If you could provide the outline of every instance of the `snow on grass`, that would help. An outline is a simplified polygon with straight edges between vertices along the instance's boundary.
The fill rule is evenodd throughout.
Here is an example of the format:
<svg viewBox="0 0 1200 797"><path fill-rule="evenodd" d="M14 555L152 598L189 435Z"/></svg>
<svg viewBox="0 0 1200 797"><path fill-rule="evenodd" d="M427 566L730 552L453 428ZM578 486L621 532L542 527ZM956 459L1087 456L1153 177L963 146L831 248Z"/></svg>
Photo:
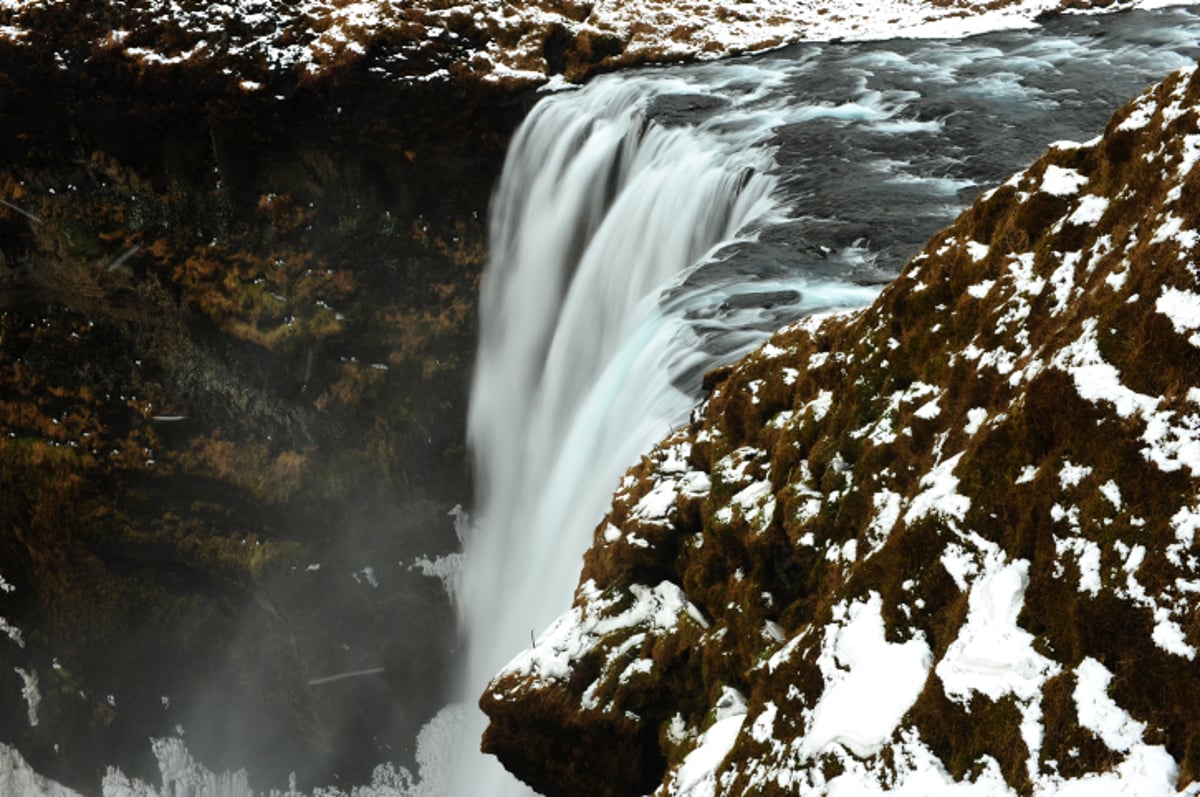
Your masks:
<svg viewBox="0 0 1200 797"><path fill-rule="evenodd" d="M985 298L996 284L996 280L992 279L986 279L970 286L966 290L967 294L974 298L979 299Z"/></svg>
<svg viewBox="0 0 1200 797"><path fill-rule="evenodd" d="M1121 494L1119 486L1114 480L1110 480L1101 485L1099 489L1103 497L1113 504L1115 509L1120 510L1122 506Z"/></svg>
<svg viewBox="0 0 1200 797"><path fill-rule="evenodd" d="M745 446L737 449L719 460L712 470L712 474L725 484L743 485L752 479L748 473L748 468L754 463L765 458L765 452L756 448Z"/></svg>
<svg viewBox="0 0 1200 797"><path fill-rule="evenodd" d="M1086 184L1088 178L1075 170L1054 165L1048 165L1043 176L1040 191L1056 196L1067 196L1076 194L1082 186Z"/></svg>
<svg viewBox="0 0 1200 797"><path fill-rule="evenodd" d="M894 392L879 401L878 418L862 427L851 432L851 438L858 439L865 437L875 446L889 445L895 442L897 434L895 423L898 412L903 405L915 403L925 398L934 397L914 411L913 416L924 419L932 419L940 412L938 401L944 391L936 386L918 381L903 390Z"/></svg>
<svg viewBox="0 0 1200 797"><path fill-rule="evenodd" d="M1077 267L1083 257L1082 252L1068 252L1062 256L1062 263L1052 274L1049 279L1049 283L1053 287L1055 303L1050 312L1055 315L1060 315L1067 309L1075 286L1075 278Z"/></svg>
<svg viewBox="0 0 1200 797"><path fill-rule="evenodd" d="M1076 210L1066 219L1067 223L1077 226L1090 226L1099 222L1111 203L1107 197L1089 194L1082 196Z"/></svg>
<svg viewBox="0 0 1200 797"><path fill-rule="evenodd" d="M1022 470L1014 481L1015 486L1023 484L1032 483L1036 477L1039 469L1033 465L1027 465Z"/></svg>
<svg viewBox="0 0 1200 797"><path fill-rule="evenodd" d="M886 640L880 595L872 592L866 601L835 607L835 622L827 626L818 662L825 684L824 690L812 713L812 718L800 747L802 755L814 757L838 745L861 757L878 753L892 736L904 715L916 700L924 686L932 660L931 650L922 635L901 643L891 643Z"/></svg>
<svg viewBox="0 0 1200 797"><path fill-rule="evenodd" d="M1195 785L1177 791L1178 765L1164 747L1147 745L1142 740L1147 725L1134 719L1107 694L1113 675L1103 664L1091 657L1085 657L1075 670L1076 685L1072 695L1080 725L1094 733L1111 751L1128 754L1108 772L1086 774L1076 779L1066 780L1056 775L1044 775L1035 779L1035 793L1049 797L1178 797L1197 794Z"/></svg>
<svg viewBox="0 0 1200 797"><path fill-rule="evenodd" d="M1200 530L1200 508L1184 506L1171 517L1170 522L1175 532L1176 542L1168 546L1165 552L1166 558L1177 567L1183 567L1185 563L1185 556L1195 544L1197 530ZM1195 556L1188 556L1186 563L1194 572L1200 565Z"/></svg>
<svg viewBox="0 0 1200 797"><path fill-rule="evenodd" d="M961 591L965 592L969 589L970 581L978 572L978 566L975 555L958 543L950 543L945 548L940 559L942 565Z"/></svg>
<svg viewBox="0 0 1200 797"><path fill-rule="evenodd" d="M1059 480L1061 487L1065 490L1072 487L1078 486L1084 478L1091 474L1093 470L1091 467L1073 464L1069 461L1064 461L1063 465L1059 472Z"/></svg>
<svg viewBox="0 0 1200 797"><path fill-rule="evenodd" d="M1098 595L1102 585L1101 576L1101 551L1099 545L1093 541L1076 536L1062 538L1054 537L1056 555L1060 560L1065 554L1072 553L1080 573L1078 587L1079 591L1094 597ZM1061 564L1056 562L1056 577L1061 577Z"/></svg>
<svg viewBox="0 0 1200 797"><path fill-rule="evenodd" d="M631 514L631 519L650 524L665 526L669 524L668 514L674 507L679 495L679 484L675 479L665 478L655 483L654 487L640 499Z"/></svg>
<svg viewBox="0 0 1200 797"><path fill-rule="evenodd" d="M966 249L968 254L974 262L978 263L985 259L991 247L988 244L971 240L966 243Z"/></svg>
<svg viewBox="0 0 1200 797"><path fill-rule="evenodd" d="M708 495L711 489L711 481L707 473L700 471L689 471L679 481L679 488L680 494L687 498L692 499L702 498Z"/></svg>
<svg viewBox="0 0 1200 797"><path fill-rule="evenodd" d="M903 495L885 488L873 494L872 503L874 511L866 532L866 540L868 548L864 558L870 557L874 553L881 549L898 521L901 513Z"/></svg>
<svg viewBox="0 0 1200 797"><path fill-rule="evenodd" d="M1005 564L998 550L987 553L982 571L972 586L968 601L968 617L935 669L947 697L967 706L973 694L982 693L994 701L1011 694L1017 698L1022 718L1020 732L1028 752L1027 768L1031 776L1037 774L1044 731L1042 724L1041 691L1046 681L1062 669L1057 663L1037 652L1033 646L1034 636L1017 625L1029 579L1027 561L1019 560Z"/></svg>
<svg viewBox="0 0 1200 797"><path fill-rule="evenodd" d="M1024 559L1004 564L999 556L987 556L982 574L977 577L971 588L968 615L957 637L935 669L947 696L966 706L974 693L981 693L996 701L1009 693L1024 701L1040 700L1042 684L1061 669L1056 663L1037 652L1033 647L1034 636L1018 626L1017 621L1023 604L1029 565Z"/></svg>
<svg viewBox="0 0 1200 797"><path fill-rule="evenodd" d="M1077 684L1073 694L1080 725L1095 733L1108 748L1117 752L1127 752L1136 743L1141 741L1146 728L1145 723L1136 721L1110 698L1107 691L1114 675L1103 664L1091 657L1085 657L1076 669Z"/></svg>
<svg viewBox="0 0 1200 797"><path fill-rule="evenodd" d="M1200 328L1200 295L1171 287L1165 287L1155 304L1156 311L1169 319L1174 329L1178 334L1187 335ZM1200 334L1191 334L1187 340L1194 346L1200 347Z"/></svg>
<svg viewBox="0 0 1200 797"><path fill-rule="evenodd" d="M988 411L984 408L978 406L967 411L967 422L964 428L964 433L969 437L974 436L979 430L988 417Z"/></svg>
<svg viewBox="0 0 1200 797"><path fill-rule="evenodd" d="M996 30L1036 27L1038 16L1062 8L1063 0L1017 0L1007 3L944 3L931 0L881 0L868 4L852 0L769 0L731 5L717 0L601 0L588 4L587 19L580 20L569 4L547 3L496 4L490 0L462 0L456 3L436 2L313 0L284 4L230 2L195 5L174 0L158 0L133 9L146 24L170 22L187 37L222 43L183 53L125 46L121 30L96 43L97 47L116 48L145 63L176 64L211 56L264 60L274 69L298 69L316 75L348 53L357 58L370 51L372 43L399 29L415 37L385 57L400 65L439 47L487 81L535 83L562 79L551 75L544 54L549 31L564 30L570 39L605 37L619 44L624 62L715 58L803 41L878 40L899 37L926 38L958 38ZM53 4L52 0L4 0L0 7L10 9L10 23L0 27L0 37L16 42L30 41L22 13ZM450 71L443 65L428 74L406 74L401 80L449 79ZM461 37L453 29L470 19L473 35ZM1124 122L1131 130L1150 121L1134 116ZM1130 5L1149 7L1163 4L1163 0L1143 0ZM240 80L236 68L229 70L236 86ZM229 36L228 30L254 31Z"/></svg>
<svg viewBox="0 0 1200 797"><path fill-rule="evenodd" d="M1150 638L1156 646L1169 653L1192 661L1196 659L1197 649L1187 641L1185 633L1173 615L1180 607L1186 614L1190 609L1187 601L1173 605L1169 593L1156 598L1148 594L1136 575L1144 561L1147 551L1143 545L1128 546L1118 541L1114 548L1126 557L1122 567L1126 576L1125 585L1115 590L1118 596L1151 611L1155 624Z"/></svg>
<svg viewBox="0 0 1200 797"><path fill-rule="evenodd" d="M752 483L733 496L729 505L720 509L716 514L717 520L725 524L732 523L734 507L738 509L743 519L757 532L765 531L774 518L776 503L773 487L768 478Z"/></svg>
<svg viewBox="0 0 1200 797"><path fill-rule="evenodd" d="M1200 474L1200 415L1191 413L1177 417L1173 411L1166 410L1145 414L1146 427L1141 439L1147 444L1142 450L1143 455L1163 472L1174 472L1186 467L1194 476Z"/></svg>
<svg viewBox="0 0 1200 797"><path fill-rule="evenodd" d="M755 717L749 732L752 739L760 744L766 744L774 738L775 731L774 726L776 717L778 713L778 706L772 701L767 701L759 715Z"/></svg>
<svg viewBox="0 0 1200 797"><path fill-rule="evenodd" d="M1064 371L1073 378L1078 394L1088 402L1109 404L1121 418L1128 418L1136 414L1151 414L1159 404L1158 399L1132 390L1121 382L1119 370L1104 360L1099 350L1097 338L1097 323L1095 319L1088 319L1084 322L1082 334L1076 340L1060 349L1051 362L1052 366Z"/></svg>
<svg viewBox="0 0 1200 797"><path fill-rule="evenodd" d="M1145 128L1150 122L1157 107L1156 99L1152 93L1144 93L1138 98L1137 103L1128 115L1117 128L1120 131L1136 131Z"/></svg>
<svg viewBox="0 0 1200 797"><path fill-rule="evenodd" d="M672 777L656 794L664 795L668 794L680 797L714 797L717 790L716 771L731 750L745 719L745 713L720 719L701 735L694 749L688 754Z"/></svg>
<svg viewBox="0 0 1200 797"><path fill-rule="evenodd" d="M602 637L630 629L642 629L659 632L672 629L684 618L706 628L707 623L696 607L690 603L679 585L664 581L653 587L633 583L626 592L603 592L589 579L578 588L579 602L556 620L536 641L534 646L518 654L503 669L501 675L517 675L543 681L561 680L570 677L576 662L596 645ZM631 595L632 603L622 611L615 608Z"/></svg>
<svg viewBox="0 0 1200 797"><path fill-rule="evenodd" d="M1174 241L1183 249L1187 250L1194 249L1200 241L1200 233L1194 230L1184 228L1184 219L1172 213L1167 213L1163 216L1163 220L1151 239L1150 244L1156 244L1168 241Z"/></svg>
<svg viewBox="0 0 1200 797"><path fill-rule="evenodd" d="M915 417L925 420L931 420L935 418L942 412L938 402L938 398L934 398L920 407L913 413Z"/></svg>
<svg viewBox="0 0 1200 797"><path fill-rule="evenodd" d="M841 760L846 771L814 789L800 792L805 797L823 797L827 795L852 795L856 797L976 797L1015 797L1014 793L1007 785L996 760L986 755L979 760L979 771L974 780L956 781L947 771L938 756L924 744L915 730L906 729L900 733L901 741L889 747L894 763L894 772L887 772L851 759Z"/></svg>
<svg viewBox="0 0 1200 797"><path fill-rule="evenodd" d="M907 526L923 518L932 515L961 521L971 506L971 502L968 497L957 492L959 481L952 473L963 455L960 453L939 464L921 478L920 485L924 490L913 498L904 517Z"/></svg>
<svg viewBox="0 0 1200 797"><path fill-rule="evenodd" d="M806 411L811 413L812 421L819 422L825 417L832 406L833 398L833 392L826 390L821 390L815 399L805 405L802 413Z"/></svg>
<svg viewBox="0 0 1200 797"><path fill-rule="evenodd" d="M1188 176L1200 160L1200 134L1184 135L1181 153L1181 161L1179 165L1177 174L1182 178ZM1186 85L1184 82L1179 85Z"/></svg>

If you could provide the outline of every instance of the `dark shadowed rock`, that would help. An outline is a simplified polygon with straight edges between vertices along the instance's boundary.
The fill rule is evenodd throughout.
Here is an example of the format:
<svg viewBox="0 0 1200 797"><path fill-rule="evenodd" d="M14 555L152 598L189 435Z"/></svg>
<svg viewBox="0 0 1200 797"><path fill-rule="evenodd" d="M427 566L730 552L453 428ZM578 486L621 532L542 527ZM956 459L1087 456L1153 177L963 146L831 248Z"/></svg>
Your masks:
<svg viewBox="0 0 1200 797"><path fill-rule="evenodd" d="M410 764L416 731L445 703L447 664L456 651L453 609L439 582L410 567L417 557L450 553L459 547L448 511L471 497L463 429L487 203L509 135L525 108L525 99L498 86L449 80L405 81L377 74L362 60L314 76L265 70L252 91L224 73L220 60L149 66L93 43L106 19L61 7L38 10L40 45L0 43L0 431L0 574L13 590L0 593L0 617L20 631L22 646L0 633L0 666L12 683L0 691L0 740L16 745L39 771L92 795L109 765L157 781L147 738L184 734L192 753L214 770L249 768L253 786L280 788L294 770L301 786L363 782L382 759ZM41 699L32 726L14 666L37 678ZM74 53L67 71L55 59L59 51Z"/></svg>

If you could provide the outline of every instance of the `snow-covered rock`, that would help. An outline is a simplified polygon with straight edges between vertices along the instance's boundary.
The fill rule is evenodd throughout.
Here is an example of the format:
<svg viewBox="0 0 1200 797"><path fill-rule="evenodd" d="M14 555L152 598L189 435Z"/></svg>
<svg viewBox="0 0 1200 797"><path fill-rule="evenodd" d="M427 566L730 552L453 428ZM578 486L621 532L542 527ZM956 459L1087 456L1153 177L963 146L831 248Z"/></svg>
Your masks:
<svg viewBox="0 0 1200 797"><path fill-rule="evenodd" d="M3 0L0 4L0 39L55 52L64 71L96 59L125 59L143 70L182 66L217 66L238 93L271 95L278 73L294 72L310 77L334 72L356 63L389 78L416 82L473 79L519 85L539 84L556 75L575 82L594 72L633 64L721 57L806 41L962 36L989 30L1033 26L1038 16L1063 10L1088 11L1171 5L1171 0L1010 0L1006 2L915 0L764 0L731 4L712 0L539 0L521 3L486 0L382 0L375 2L335 0L223 0L217 3L194 0L106 0L92 4L84 19L64 0Z"/></svg>

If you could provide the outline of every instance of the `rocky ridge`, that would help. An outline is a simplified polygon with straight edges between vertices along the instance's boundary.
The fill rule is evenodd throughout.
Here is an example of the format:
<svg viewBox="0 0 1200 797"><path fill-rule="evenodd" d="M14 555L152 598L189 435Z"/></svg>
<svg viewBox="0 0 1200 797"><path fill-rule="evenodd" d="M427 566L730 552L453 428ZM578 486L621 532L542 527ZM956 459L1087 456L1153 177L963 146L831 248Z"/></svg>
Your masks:
<svg viewBox="0 0 1200 797"><path fill-rule="evenodd" d="M573 607L494 679L480 700L491 721L483 745L519 777L546 795L828 794L840 788L871 794L1195 794L1200 787L1199 703L1200 589L1200 267L1200 76L1186 69L1145 92L1115 115L1102 136L1084 144L1060 142L1029 168L980 199L920 253L869 309L794 323L740 363L707 375L708 400L625 476L588 552Z"/></svg>
<svg viewBox="0 0 1200 797"><path fill-rule="evenodd" d="M1139 0L890 0L865 5L854 0L788 0L731 4L704 0L549 0L495 3L482 0L438 0L367 2L340 0L228 0L216 3L181 0L83 3L78 0L0 1L0 37L54 58L58 67L67 72L94 58L121 60L144 72L174 67L216 69L215 76L242 93L272 95L280 74L296 73L308 79L364 64L376 74L401 82L496 82L512 87L540 84L557 75L575 83L594 73L642 63L674 62L752 52L804 40L875 39L897 36L960 36L976 30L1031 26L1039 15L1066 10L1121 10L1147 5Z"/></svg>

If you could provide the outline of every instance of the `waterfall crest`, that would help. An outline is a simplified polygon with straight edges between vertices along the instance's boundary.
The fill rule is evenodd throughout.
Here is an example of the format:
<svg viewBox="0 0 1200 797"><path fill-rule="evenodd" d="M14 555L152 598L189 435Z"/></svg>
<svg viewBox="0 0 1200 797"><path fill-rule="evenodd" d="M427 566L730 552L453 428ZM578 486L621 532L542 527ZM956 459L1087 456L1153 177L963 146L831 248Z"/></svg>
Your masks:
<svg viewBox="0 0 1200 797"><path fill-rule="evenodd" d="M491 231L493 253L482 285L480 345L468 425L469 442L475 457L478 531L469 539L460 597L463 624L469 643L464 699L471 700L489 677L569 604L583 555L624 468L685 416L694 399L672 382L697 340L680 318L669 318L659 299L664 287L774 210L769 151L738 146L737 136L723 140L688 127L669 127L650 120L647 112L654 97L678 87L656 81L599 82L585 92L548 98L535 108L514 141L494 203ZM463 763L461 794L502 793L506 779L519 794L521 788L495 764L492 775L475 769L486 766L477 754Z"/></svg>

